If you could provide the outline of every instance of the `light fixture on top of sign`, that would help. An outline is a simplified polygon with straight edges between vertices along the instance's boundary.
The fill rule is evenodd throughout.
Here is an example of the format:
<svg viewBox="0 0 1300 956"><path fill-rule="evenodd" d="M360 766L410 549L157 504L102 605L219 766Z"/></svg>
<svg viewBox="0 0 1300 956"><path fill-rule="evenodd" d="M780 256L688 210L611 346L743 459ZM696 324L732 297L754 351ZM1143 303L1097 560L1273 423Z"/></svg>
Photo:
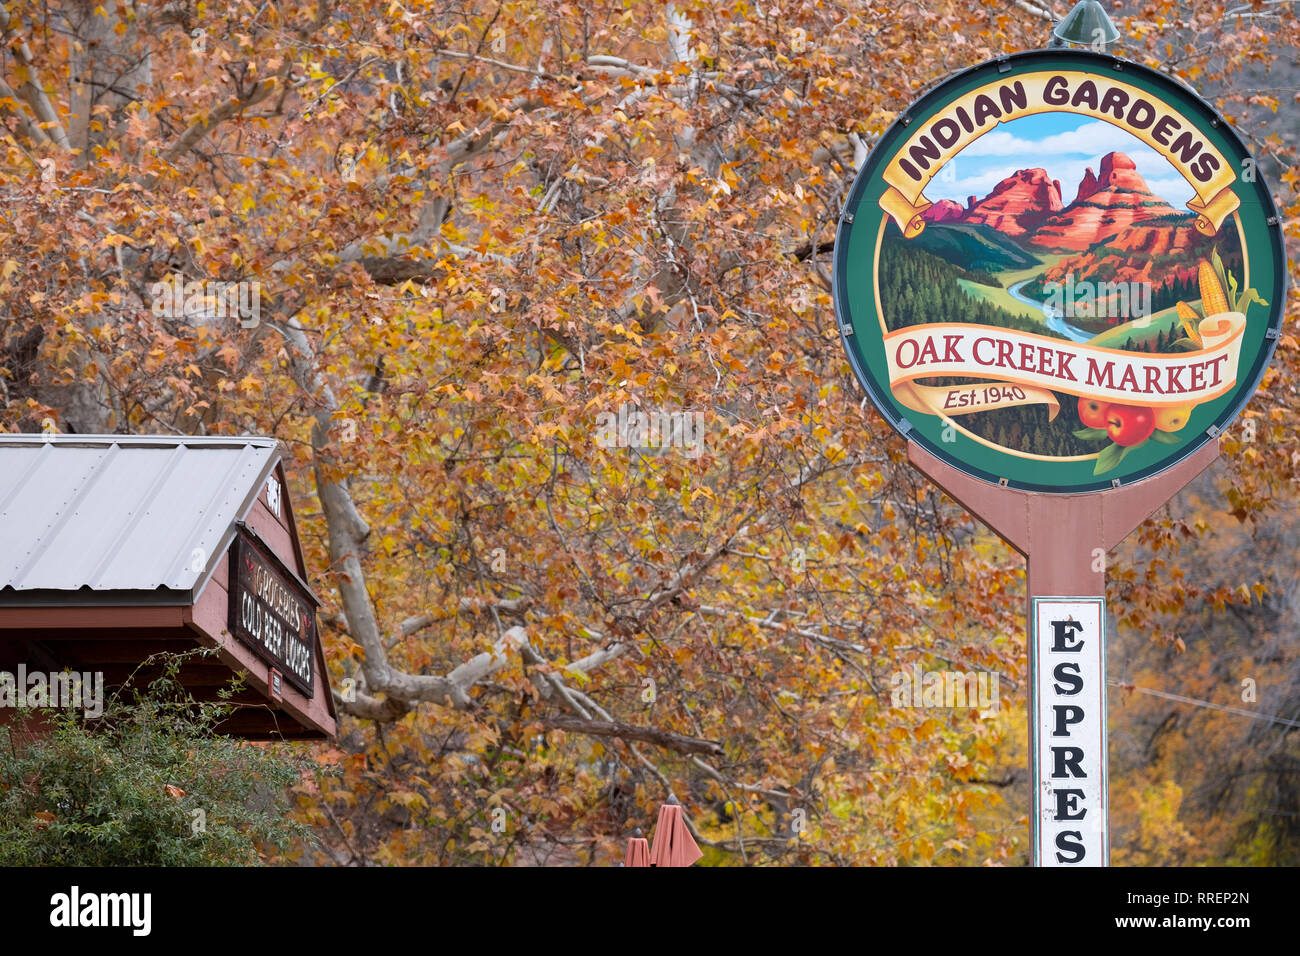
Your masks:
<svg viewBox="0 0 1300 956"><path fill-rule="evenodd" d="M1053 29L1054 45L1067 43L1085 45L1101 50L1119 40L1119 34L1099 0L1081 0L1075 6Z"/></svg>

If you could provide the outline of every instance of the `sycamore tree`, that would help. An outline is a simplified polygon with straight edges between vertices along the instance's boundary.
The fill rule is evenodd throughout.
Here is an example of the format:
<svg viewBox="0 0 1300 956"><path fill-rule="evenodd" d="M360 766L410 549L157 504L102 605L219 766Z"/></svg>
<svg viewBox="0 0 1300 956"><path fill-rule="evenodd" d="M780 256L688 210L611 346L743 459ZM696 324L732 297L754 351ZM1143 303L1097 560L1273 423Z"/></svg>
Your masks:
<svg viewBox="0 0 1300 956"><path fill-rule="evenodd" d="M925 85L990 56L1041 46L1067 3L685 2L401 2L7 2L0 6L0 398L7 427L84 432L265 433L282 439L317 590L343 731L317 754L342 774L299 787L299 812L320 834L319 860L342 863L609 862L661 801L679 799L711 863L1024 862L1028 783L1000 767L1025 764L1023 585L1020 561L905 465L905 450L854 385L830 312L830 260L836 220L854 173L883 131ZM1145 2L1117 11L1127 55L1213 91L1295 209L1290 143L1269 126L1284 95L1255 80L1300 40L1290 4ZM1229 444L1224 480L1241 521L1264 516L1295 475L1295 342L1287 335L1253 410L1265 441ZM1144 557L1117 575L1128 628L1200 596L1197 584L1165 573L1187 523L1164 517L1143 528ZM999 708L935 710L894 706L890 688L916 665L998 673ZM656 443L609 426L642 413L671 424Z"/></svg>

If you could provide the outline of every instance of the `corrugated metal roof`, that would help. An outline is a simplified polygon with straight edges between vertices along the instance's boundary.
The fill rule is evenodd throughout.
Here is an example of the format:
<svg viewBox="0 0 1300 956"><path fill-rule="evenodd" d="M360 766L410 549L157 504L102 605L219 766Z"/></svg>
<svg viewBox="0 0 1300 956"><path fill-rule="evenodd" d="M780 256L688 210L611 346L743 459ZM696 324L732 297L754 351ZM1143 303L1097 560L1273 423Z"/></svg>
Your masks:
<svg viewBox="0 0 1300 956"><path fill-rule="evenodd" d="M156 436L0 435L0 594L30 591L156 592L160 589L192 595L214 567L233 534L234 522L245 515L279 459L276 440L262 437L203 438Z"/></svg>

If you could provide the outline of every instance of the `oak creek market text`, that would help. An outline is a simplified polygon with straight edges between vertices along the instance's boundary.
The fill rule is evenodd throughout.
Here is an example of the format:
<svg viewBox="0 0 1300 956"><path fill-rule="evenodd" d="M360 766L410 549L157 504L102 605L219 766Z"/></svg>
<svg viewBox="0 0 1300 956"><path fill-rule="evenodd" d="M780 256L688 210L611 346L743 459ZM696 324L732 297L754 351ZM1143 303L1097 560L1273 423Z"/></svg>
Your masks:
<svg viewBox="0 0 1300 956"><path fill-rule="evenodd" d="M918 326L886 335L892 382L925 376L961 375L992 370L1012 374L1020 384L1035 384L1119 400L1139 393L1157 404L1163 395L1177 405L1191 396L1203 401L1228 391L1236 381L1236 357L1240 331L1231 320L1225 319L1214 347L1192 354L1142 354L1085 346L1072 346L1053 338L1010 330L998 331L986 327L950 326L939 332L935 326Z"/></svg>

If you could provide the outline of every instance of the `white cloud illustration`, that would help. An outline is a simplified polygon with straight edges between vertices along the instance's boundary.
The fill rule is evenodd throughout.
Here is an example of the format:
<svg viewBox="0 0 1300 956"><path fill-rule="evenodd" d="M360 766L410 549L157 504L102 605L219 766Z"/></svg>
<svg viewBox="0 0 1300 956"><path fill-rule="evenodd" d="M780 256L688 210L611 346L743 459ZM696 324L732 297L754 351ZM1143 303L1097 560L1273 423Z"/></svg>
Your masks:
<svg viewBox="0 0 1300 956"><path fill-rule="evenodd" d="M1099 175L1102 157L1108 152L1120 151L1132 158L1151 191L1178 209L1194 196L1194 190L1161 155L1144 145L1134 148L1134 141L1130 136L1128 144L1118 144L1115 150L1108 143L1099 151L1084 152L1077 156L1041 155L1026 140L1023 150L1015 154L1016 161L1008 162L1001 157L971 157L969 148L940 170L924 194L931 199L947 198L965 204L967 196L974 195L982 199L1002 180L1024 168L1044 168L1051 178L1060 180L1063 205L1071 204L1088 167Z"/></svg>

